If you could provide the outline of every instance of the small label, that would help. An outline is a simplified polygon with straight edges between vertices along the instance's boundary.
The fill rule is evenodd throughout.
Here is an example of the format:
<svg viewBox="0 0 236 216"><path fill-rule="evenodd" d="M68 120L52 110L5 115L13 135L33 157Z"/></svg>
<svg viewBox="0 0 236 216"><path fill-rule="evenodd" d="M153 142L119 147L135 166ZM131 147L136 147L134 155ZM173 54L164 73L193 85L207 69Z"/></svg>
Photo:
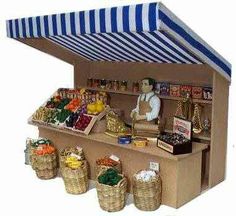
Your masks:
<svg viewBox="0 0 236 216"><path fill-rule="evenodd" d="M150 162L149 167L150 169L155 171L159 172L159 163L155 162Z"/></svg>
<svg viewBox="0 0 236 216"><path fill-rule="evenodd" d="M111 159L117 162L119 162L120 159L116 156L115 155L111 155L110 158Z"/></svg>
<svg viewBox="0 0 236 216"><path fill-rule="evenodd" d="M76 148L78 151L82 151L84 149L80 148L82 147L76 146Z"/></svg>
<svg viewBox="0 0 236 216"><path fill-rule="evenodd" d="M160 140L158 140L158 147L159 147L171 153L173 153L174 149L172 148L174 147Z"/></svg>

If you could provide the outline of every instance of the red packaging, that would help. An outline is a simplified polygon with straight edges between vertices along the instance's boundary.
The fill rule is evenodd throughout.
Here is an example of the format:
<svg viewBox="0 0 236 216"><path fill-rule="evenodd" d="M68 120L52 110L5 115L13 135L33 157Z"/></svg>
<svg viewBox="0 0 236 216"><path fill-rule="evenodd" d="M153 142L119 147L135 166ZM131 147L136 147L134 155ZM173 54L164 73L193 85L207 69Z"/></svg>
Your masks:
<svg viewBox="0 0 236 216"><path fill-rule="evenodd" d="M193 87L192 88L192 98L197 99L202 99L203 89L202 87L195 86Z"/></svg>
<svg viewBox="0 0 236 216"><path fill-rule="evenodd" d="M172 84L170 86L170 96L175 97L180 97L180 85L176 85Z"/></svg>
<svg viewBox="0 0 236 216"><path fill-rule="evenodd" d="M191 96L192 90L192 86L188 85L181 85L180 88L180 96L182 97L186 97L186 96L188 92Z"/></svg>

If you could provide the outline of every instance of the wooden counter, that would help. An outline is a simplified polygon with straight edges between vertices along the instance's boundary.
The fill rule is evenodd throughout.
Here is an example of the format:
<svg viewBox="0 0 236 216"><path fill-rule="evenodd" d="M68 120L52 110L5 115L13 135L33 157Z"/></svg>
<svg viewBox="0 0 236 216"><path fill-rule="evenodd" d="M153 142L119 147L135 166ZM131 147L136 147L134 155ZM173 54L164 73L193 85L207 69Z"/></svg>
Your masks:
<svg viewBox="0 0 236 216"><path fill-rule="evenodd" d="M94 167L96 159L100 158L106 155L116 154L121 159L123 172L128 179L129 190L132 194L131 183L131 179L134 173L142 169L148 168L150 162L157 162L160 166L160 172L162 180L162 204L177 208L199 195L202 189L202 179L201 175L202 171L202 151L208 148L208 145L197 143L193 143L193 153L175 156L163 150L158 148L155 143L151 143L148 147L142 148L138 148L132 145L121 145L117 143L117 139L101 133L94 133L88 136L71 131L64 130L44 125L37 124L39 131L39 137L45 137L53 141L54 145L59 149L61 149L78 145L83 148L87 160L88 160L90 167L90 178L94 180L95 176ZM29 122L30 123L35 125L35 123Z"/></svg>

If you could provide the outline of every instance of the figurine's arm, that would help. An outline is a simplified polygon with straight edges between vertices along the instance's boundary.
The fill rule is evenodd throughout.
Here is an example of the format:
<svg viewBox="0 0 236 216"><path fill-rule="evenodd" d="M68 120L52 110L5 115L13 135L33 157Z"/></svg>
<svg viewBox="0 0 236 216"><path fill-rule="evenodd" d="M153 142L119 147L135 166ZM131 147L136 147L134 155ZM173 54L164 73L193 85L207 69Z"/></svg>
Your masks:
<svg viewBox="0 0 236 216"><path fill-rule="evenodd" d="M136 107L132 110L130 115L131 117L132 119L133 117L134 112L135 113L139 113L139 102L141 95L140 95L137 100L137 102Z"/></svg>
<svg viewBox="0 0 236 216"><path fill-rule="evenodd" d="M146 113L146 117L147 121L151 121L157 118L158 118L160 110L161 103L160 99L156 96L155 96L153 97L152 97L150 101L150 105L152 109L152 111L148 113Z"/></svg>

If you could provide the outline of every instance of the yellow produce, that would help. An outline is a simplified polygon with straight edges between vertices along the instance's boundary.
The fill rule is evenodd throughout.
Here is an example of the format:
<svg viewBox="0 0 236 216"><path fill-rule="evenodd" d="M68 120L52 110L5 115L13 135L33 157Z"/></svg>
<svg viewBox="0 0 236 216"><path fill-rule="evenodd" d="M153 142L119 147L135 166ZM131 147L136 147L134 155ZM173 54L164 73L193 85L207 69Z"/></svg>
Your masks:
<svg viewBox="0 0 236 216"><path fill-rule="evenodd" d="M97 100L95 103L88 104L87 106L87 110L88 114L96 114L102 112L105 108L105 107L102 101L101 100Z"/></svg>
<svg viewBox="0 0 236 216"><path fill-rule="evenodd" d="M82 166L83 162L78 160L76 157L69 156L71 157L67 157L65 162L68 167L74 169L80 168Z"/></svg>

